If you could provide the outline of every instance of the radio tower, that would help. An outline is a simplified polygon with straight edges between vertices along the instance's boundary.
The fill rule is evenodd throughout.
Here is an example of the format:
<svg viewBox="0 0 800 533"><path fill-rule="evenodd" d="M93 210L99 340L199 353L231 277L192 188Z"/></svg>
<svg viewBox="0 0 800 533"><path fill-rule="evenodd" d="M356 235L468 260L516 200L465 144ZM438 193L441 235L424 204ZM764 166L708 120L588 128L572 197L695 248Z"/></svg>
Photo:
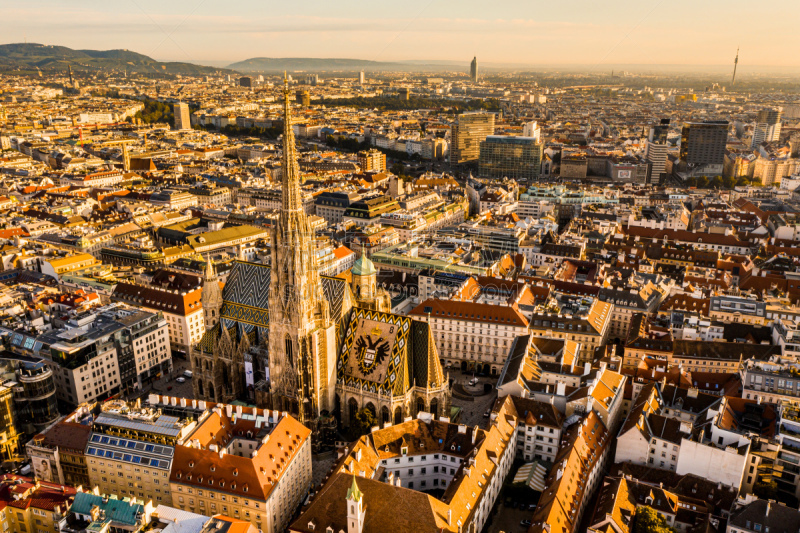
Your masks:
<svg viewBox="0 0 800 533"><path fill-rule="evenodd" d="M739 46L738 48L737 46L737 51L734 63L734 68L732 77L731 86L733 86L735 82L736 70L738 63Z"/></svg>

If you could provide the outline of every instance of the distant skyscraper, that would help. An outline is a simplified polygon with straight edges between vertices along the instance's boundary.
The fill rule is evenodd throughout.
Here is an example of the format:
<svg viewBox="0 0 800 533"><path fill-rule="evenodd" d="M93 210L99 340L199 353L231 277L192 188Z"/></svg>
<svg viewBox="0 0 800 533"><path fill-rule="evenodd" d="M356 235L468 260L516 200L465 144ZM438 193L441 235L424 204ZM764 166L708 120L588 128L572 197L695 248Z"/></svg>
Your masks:
<svg viewBox="0 0 800 533"><path fill-rule="evenodd" d="M191 125L190 112L188 104L182 103L173 104L174 122L174 126L175 130L187 130L191 129Z"/></svg>
<svg viewBox="0 0 800 533"><path fill-rule="evenodd" d="M656 185L661 183L665 176L666 163L668 154L667 137L669 129L670 119L661 119L660 124L652 127L645 145L645 158L651 165L648 183Z"/></svg>
<svg viewBox="0 0 800 533"><path fill-rule="evenodd" d="M359 73L359 83L360 85L364 85L366 81L364 70Z"/></svg>
<svg viewBox="0 0 800 533"><path fill-rule="evenodd" d="M296 90L296 101L304 107L308 107L310 104L310 94L308 90Z"/></svg>
<svg viewBox="0 0 800 533"><path fill-rule="evenodd" d="M779 140L781 129L782 108L777 108L763 109L759 111L756 119L756 123L754 128L751 148L756 149L762 142L773 142Z"/></svg>
<svg viewBox="0 0 800 533"><path fill-rule="evenodd" d="M244 76L244 77L239 78L239 86L242 87L252 88L253 86L253 78L248 76Z"/></svg>
<svg viewBox="0 0 800 533"><path fill-rule="evenodd" d="M488 136L494 134L495 114L475 112L459 115L457 121L451 128L450 164L474 163L479 159L480 151L480 143Z"/></svg>
<svg viewBox="0 0 800 533"><path fill-rule="evenodd" d="M499 178L507 177L512 179L532 181L539 177L543 150L542 144L530 136L521 137L515 136L501 136L489 135L480 143L479 156L479 172L482 177Z"/></svg>
<svg viewBox="0 0 800 533"><path fill-rule="evenodd" d="M724 164L725 150L727 141L728 121L705 121L703 122L688 122L683 125L681 138L680 153L680 158L682 162L695 169L703 169L709 174L721 173Z"/></svg>
<svg viewBox="0 0 800 533"><path fill-rule="evenodd" d="M470 76L471 80L475 83L477 83L478 79L478 68L477 57L475 56L472 61L470 65Z"/></svg>

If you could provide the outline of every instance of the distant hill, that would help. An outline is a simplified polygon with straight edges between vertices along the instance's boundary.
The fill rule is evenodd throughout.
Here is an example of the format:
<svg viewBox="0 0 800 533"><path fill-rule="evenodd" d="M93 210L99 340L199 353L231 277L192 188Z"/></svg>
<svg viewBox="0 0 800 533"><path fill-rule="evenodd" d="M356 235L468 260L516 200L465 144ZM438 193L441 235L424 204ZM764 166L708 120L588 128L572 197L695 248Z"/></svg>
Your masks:
<svg viewBox="0 0 800 533"><path fill-rule="evenodd" d="M127 50L74 50L66 47L28 43L0 44L0 71L7 70L29 71L38 69L44 72L66 70L69 65L74 72L122 71L126 70L130 73L201 75L231 71L188 63L172 62L163 63L141 54Z"/></svg>
<svg viewBox="0 0 800 533"><path fill-rule="evenodd" d="M468 69L468 65L452 65L439 63L415 62L383 62L357 59L337 58L274 58L261 57L249 59L231 64L228 68L242 72L273 72L305 70L318 72L325 71L426 71L434 72L449 69L458 69L463 70Z"/></svg>

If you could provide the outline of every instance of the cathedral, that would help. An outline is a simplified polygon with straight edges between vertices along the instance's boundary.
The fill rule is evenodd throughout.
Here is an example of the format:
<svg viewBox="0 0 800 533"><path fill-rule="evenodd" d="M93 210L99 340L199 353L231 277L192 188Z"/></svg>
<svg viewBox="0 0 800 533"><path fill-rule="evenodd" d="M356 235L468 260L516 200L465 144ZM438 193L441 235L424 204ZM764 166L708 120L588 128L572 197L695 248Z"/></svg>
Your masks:
<svg viewBox="0 0 800 533"><path fill-rule="evenodd" d="M217 402L254 401L261 407L287 411L313 430L321 416L337 413L346 427L361 408L370 409L380 423L398 423L422 410L438 416L450 416L450 391L428 323L392 313L389 295L376 284L377 273L373 262L362 255L350 271L353 280L320 275L316 262L316 241L301 201L301 183L291 118L288 82L284 84L284 121L282 167L282 206L277 220L271 231L271 265L237 261L221 293L211 261L206 268L202 298L207 328L203 339L190 353L195 398Z"/></svg>

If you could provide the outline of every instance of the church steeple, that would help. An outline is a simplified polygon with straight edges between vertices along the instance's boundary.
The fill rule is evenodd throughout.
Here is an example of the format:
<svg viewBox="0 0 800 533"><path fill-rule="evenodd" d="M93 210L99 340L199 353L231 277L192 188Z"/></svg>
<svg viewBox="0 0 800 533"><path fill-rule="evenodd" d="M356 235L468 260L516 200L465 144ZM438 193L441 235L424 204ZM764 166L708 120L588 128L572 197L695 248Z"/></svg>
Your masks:
<svg viewBox="0 0 800 533"><path fill-rule="evenodd" d="M295 212L303 210L302 200L300 188L300 175L297 160L295 141L293 130L290 103L290 94L288 84L288 80L285 74L284 81L284 127L282 143L282 166L283 170L282 185L282 210L286 212Z"/></svg>
<svg viewBox="0 0 800 533"><path fill-rule="evenodd" d="M331 410L333 399L332 351L334 330L328 302L324 296L319 273L315 236L304 210L300 186L300 176L292 124L288 81L284 79L284 114L282 196L282 208L271 232L271 274L269 301L269 348L270 382L273 408L288 411L310 427L323 410Z"/></svg>

